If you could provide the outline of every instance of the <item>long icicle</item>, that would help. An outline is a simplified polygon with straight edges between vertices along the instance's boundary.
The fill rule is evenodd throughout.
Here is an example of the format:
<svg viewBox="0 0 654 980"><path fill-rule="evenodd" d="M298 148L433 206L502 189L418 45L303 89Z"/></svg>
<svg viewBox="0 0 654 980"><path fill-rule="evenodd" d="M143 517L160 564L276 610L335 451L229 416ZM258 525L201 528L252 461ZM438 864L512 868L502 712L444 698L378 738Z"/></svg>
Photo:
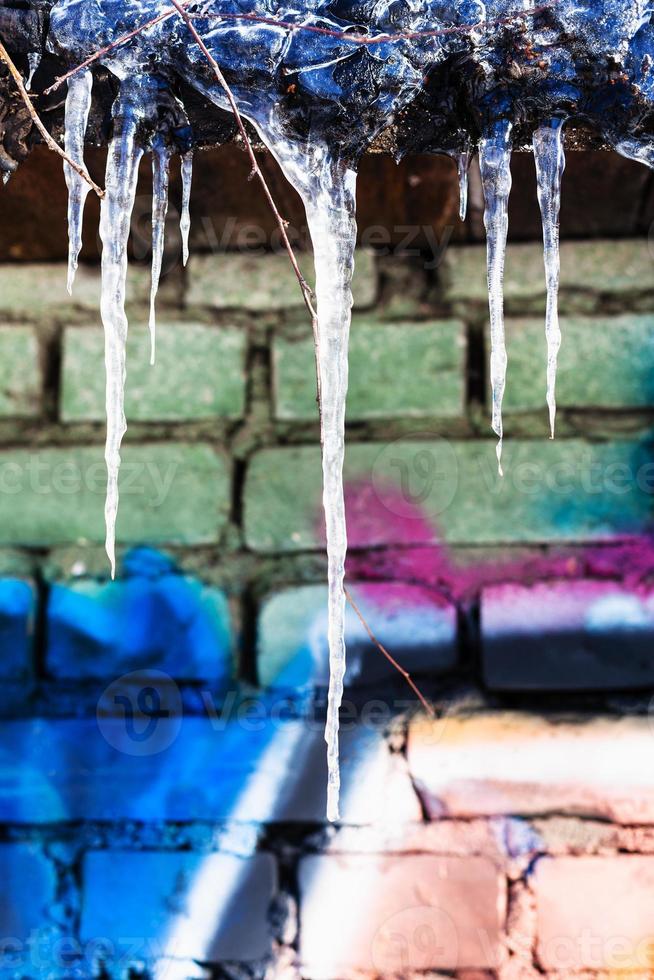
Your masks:
<svg viewBox="0 0 654 980"><path fill-rule="evenodd" d="M286 177L299 192L304 204L314 253L317 317L313 320L321 430L323 493L328 563L328 637L330 674L325 734L328 770L327 797L327 818L332 822L339 819L340 771L339 762L339 713L342 700L346 666L345 627L346 598L344 580L347 545L343 480L345 440L345 411L348 380L348 349L352 302L352 283L356 237L356 173L319 143L306 147L289 141L274 114L259 122L258 129L264 141L278 161Z"/></svg>
<svg viewBox="0 0 654 980"><path fill-rule="evenodd" d="M305 199L308 224L314 251L318 321L318 366L321 403L321 425L323 490L328 562L328 634L330 675L325 736L327 744L328 779L327 818L335 822L339 817L340 771L339 762L339 713L342 700L346 666L344 577L347 546L343 481L345 434L345 411L348 380L348 348L352 301L351 285L354 266L354 249L356 241L355 198L355 173L343 166L333 163L323 178L322 185L314 200Z"/></svg>
<svg viewBox="0 0 654 980"><path fill-rule="evenodd" d="M102 288L101 311L105 334L106 394L107 429L105 455L107 470L107 492L105 505L106 549L111 565L112 578L115 574L115 533L118 504L118 480L120 464L120 447L126 428L124 409L124 389L126 373L125 349L128 327L125 311L125 297L127 266L127 246L138 177L139 165L143 152L137 141L137 120L133 107L128 106L115 120L115 131L108 152L106 172L106 191L101 207L100 232L102 243Z"/></svg>
<svg viewBox="0 0 654 980"><path fill-rule="evenodd" d="M469 169L472 155L469 149L460 151L457 155L457 167L459 186L459 216L461 221L465 221L467 216L468 194L468 185Z"/></svg>
<svg viewBox="0 0 654 980"><path fill-rule="evenodd" d="M537 190L542 220L547 295L546 318L547 362L547 402L549 409L551 438L554 439L556 412L556 379L558 355L561 343L561 335L558 313L558 297L560 274L559 223L562 178L565 167L565 156L563 136L564 118L554 118L549 124L537 128L533 135L533 148L537 177Z"/></svg>
<svg viewBox="0 0 654 980"><path fill-rule="evenodd" d="M91 104L92 90L92 75L89 70L71 77L68 82L68 89L65 107L65 151L80 166L84 167L84 143ZM68 293L72 294L73 285L78 265L79 254L82 246L82 227L84 208L90 186L65 160L63 165L66 184L68 189L68 236L69 240L67 285Z"/></svg>
<svg viewBox="0 0 654 980"><path fill-rule="evenodd" d="M192 183L193 165L193 151L189 151L181 156L182 204L180 220L180 230L182 238L183 265L186 266L189 256L189 236L191 223L190 214L190 203Z"/></svg>
<svg viewBox="0 0 654 980"><path fill-rule="evenodd" d="M168 148L164 146L156 146L153 150L152 162L153 172L152 240L152 263L149 326L151 346L150 364L154 366L155 360L156 332L156 302L162 266L165 241L165 226L168 207L169 175L169 163L171 154Z"/></svg>
<svg viewBox="0 0 654 980"><path fill-rule="evenodd" d="M484 220L487 237L487 259L491 344L490 367L492 394L492 427L499 439L496 450L499 474L503 475L501 462L503 442L502 404L506 380L507 355L505 347L503 285L508 225L508 204L512 181L510 167L512 122L506 118L495 123L492 130L481 139L479 149L479 160L485 205Z"/></svg>

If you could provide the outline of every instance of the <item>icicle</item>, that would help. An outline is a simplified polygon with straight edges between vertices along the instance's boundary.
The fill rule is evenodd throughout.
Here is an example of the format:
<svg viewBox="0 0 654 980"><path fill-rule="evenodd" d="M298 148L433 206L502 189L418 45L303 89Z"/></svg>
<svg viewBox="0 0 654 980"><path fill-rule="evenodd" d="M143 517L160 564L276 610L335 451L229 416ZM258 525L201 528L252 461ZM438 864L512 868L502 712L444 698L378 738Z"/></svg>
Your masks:
<svg viewBox="0 0 654 980"><path fill-rule="evenodd" d="M65 107L65 149L69 156L79 165L84 166L84 143L91 103L92 87L92 75L90 71L84 71L72 76L68 81L68 89ZM71 295L82 243L82 223L85 202L90 189L89 185L74 169L64 162L64 173L68 191L68 229L69 243L67 289Z"/></svg>
<svg viewBox="0 0 654 980"><path fill-rule="evenodd" d="M151 342L151 350L150 363L155 364L156 308L156 299L160 279L165 241L165 225L168 206L169 171L170 152L166 147L158 146L153 151L153 197L152 220L152 265L149 326Z"/></svg>
<svg viewBox="0 0 654 980"><path fill-rule="evenodd" d="M468 177L471 158L471 152L467 149L457 154L457 165L459 184L459 216L461 221L465 221L467 213L468 195Z"/></svg>
<svg viewBox="0 0 654 980"><path fill-rule="evenodd" d="M555 118L547 125L538 128L533 135L533 147L537 176L538 198L542 217L545 267L547 292L546 323L547 357L547 402L549 411L551 438L554 438L556 410L556 398L555 394L558 352L561 344L561 336L558 314L558 297L560 270L559 243L559 218L561 198L561 181L565 166L565 155L563 137L564 118Z"/></svg>
<svg viewBox="0 0 654 980"><path fill-rule="evenodd" d="M490 369L492 393L492 429L498 435L497 454L499 475L503 475L501 463L503 439L502 404L506 379L507 359L504 332L503 282L508 226L508 204L511 187L511 141L512 123L508 120L501 120L495 124L490 134L486 134L480 142L479 159L485 205L484 220L487 236L487 255L491 345Z"/></svg>
<svg viewBox="0 0 654 980"><path fill-rule="evenodd" d="M299 192L303 200L314 253L317 313L317 364L321 405L321 430L324 506L328 563L328 636L330 676L325 737L327 744L328 779L327 818L335 822L339 817L340 772L339 767L339 716L346 667L344 574L347 545L343 483L345 432L345 408L348 380L348 347L352 301L351 287L356 239L356 173L319 143L294 144L285 139L273 117L257 124L262 138L277 159L287 178Z"/></svg>
<svg viewBox="0 0 654 980"><path fill-rule="evenodd" d="M132 108L127 109L116 121L116 129L108 151L105 184L105 197L101 203L100 233L102 241L102 288L101 309L105 335L106 395L107 430L105 457L107 468L107 493L105 507L106 535L106 551L111 563L112 577L115 573L115 531L118 503L118 478L120 463L120 446L126 427L124 411L125 353L128 325L124 307L127 267L127 246L138 177L139 164L143 151L137 142L137 119Z"/></svg>
<svg viewBox="0 0 654 980"><path fill-rule="evenodd" d="M25 84L25 89L30 92L34 76L40 64L42 56L40 52L30 52L27 57L28 57L29 74Z"/></svg>
<svg viewBox="0 0 654 980"><path fill-rule="evenodd" d="M323 503L325 513L328 561L328 626L330 677L325 737L327 744L328 776L327 818L331 821L338 820L340 783L338 729L346 665L344 572L347 544L343 484L345 406L348 380L348 346L352 300L351 285L356 237L356 225L354 216L355 174L343 167L343 173L331 174L331 181L323 181L322 191L313 202L305 201L308 224L314 251L318 321L318 360L322 413Z"/></svg>
<svg viewBox="0 0 654 980"><path fill-rule="evenodd" d="M193 151L189 151L182 156L181 161L182 193L182 206L180 222L180 229L182 237L183 259L184 266L186 266L189 256L189 236L191 220L190 219L190 202L193 167Z"/></svg>

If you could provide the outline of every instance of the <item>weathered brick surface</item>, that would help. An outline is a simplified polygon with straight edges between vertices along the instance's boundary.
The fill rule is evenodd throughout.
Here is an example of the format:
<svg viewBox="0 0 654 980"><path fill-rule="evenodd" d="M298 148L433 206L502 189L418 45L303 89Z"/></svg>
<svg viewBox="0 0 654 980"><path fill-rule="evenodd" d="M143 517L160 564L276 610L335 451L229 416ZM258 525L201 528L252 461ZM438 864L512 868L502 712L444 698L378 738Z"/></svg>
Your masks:
<svg viewBox="0 0 654 980"><path fill-rule="evenodd" d="M561 317L563 340L559 355L557 378L557 402L560 407L578 408L643 407L654 403L654 390L651 379L654 372L654 352L651 341L654 330L654 315L645 314L607 317ZM510 319L506 323L509 364L504 406L507 411L541 409L544 402L546 359L544 355L544 329L542 318Z"/></svg>
<svg viewBox="0 0 654 980"><path fill-rule="evenodd" d="M41 824L70 820L161 822L172 821L321 823L325 817L327 776L323 718L318 715L304 721L286 721L289 699L256 697L226 700L225 706L209 697L203 703L206 713L201 717L181 717L180 693L166 680L148 677L140 687L108 686L104 695L99 692L97 718L0 722L0 758L3 768L3 794L0 798L0 823ZM376 707L357 721L357 712L342 717L342 821L347 824L399 824L421 820L421 810L402 757L391 752L382 728L391 716L379 701ZM153 720L149 713L154 705L161 707Z"/></svg>
<svg viewBox="0 0 654 980"><path fill-rule="evenodd" d="M127 543L199 543L215 541L226 521L229 505L229 473L226 461L209 446L163 443L125 446L122 451L120 506L117 528L118 540ZM7 451L0 454L0 545L43 546L82 541L100 542L104 540L104 501L106 474L101 446Z"/></svg>
<svg viewBox="0 0 654 980"><path fill-rule="evenodd" d="M398 417L455 416L462 414L464 397L465 334L463 323L453 320L419 323L406 322L389 324L355 318L350 335L349 361L350 373L347 406L348 420ZM316 416L314 341L309 337L293 341L278 337L275 341L273 351L275 413L278 418L292 420L314 420Z"/></svg>
<svg viewBox="0 0 654 980"><path fill-rule="evenodd" d="M124 851L91 851L84 858L81 933L83 944L101 936L113 946L115 955L108 958L112 966L129 966L126 960L191 959L206 961L233 960L247 962L264 958L271 952L272 932L269 920L270 906L277 888L276 867L271 855L259 854L246 858L220 853L197 854L183 853L132 852ZM120 896L120 901L107 902L108 895Z"/></svg>
<svg viewBox="0 0 654 980"><path fill-rule="evenodd" d="M99 319L100 295L100 267L79 265L72 296L68 294L66 287L66 268L64 264L13 264L0 266L0 310L15 317L37 318L47 316L54 319L74 310L81 310L96 313ZM147 266L131 263L127 278L127 303L144 303L149 298L150 284L150 272ZM166 285L162 286L162 300L166 295Z"/></svg>
<svg viewBox="0 0 654 980"><path fill-rule="evenodd" d="M506 440L503 479L497 475L494 444L490 441L448 442L440 441L348 444L345 471L349 542L356 547L390 544L425 544L441 540L451 543L484 543L600 540L640 531L650 523L654 467L644 446L627 442L592 444L578 440L534 441ZM267 552L309 549L322 545L320 450L312 447L265 450L256 454L250 463L245 490L245 527L247 543L255 550Z"/></svg>
<svg viewBox="0 0 654 980"><path fill-rule="evenodd" d="M383 975L401 975L420 970L494 967L498 965L506 899L503 879L493 863L483 858L453 858L419 855L396 857L389 856L353 855L305 857L300 864L301 920L302 924L300 953L304 974L320 980L328 980L360 970Z"/></svg>
<svg viewBox="0 0 654 980"><path fill-rule="evenodd" d="M648 687L654 684L654 596L648 592L630 591L616 584L593 581L537 583L530 587L510 584L488 588L483 592L481 606L481 635L484 680L490 688L505 690L605 690Z"/></svg>
<svg viewBox="0 0 654 980"><path fill-rule="evenodd" d="M625 299L635 294L654 294L654 265L646 242L642 239L628 240L597 240L585 242L561 242L561 306L582 309L586 306L594 307L597 301L587 294L616 296ZM516 309L519 301L524 306L545 296L545 281L541 243L535 242L526 244L513 244L508 247L504 283L505 300L510 308ZM448 249L442 268L445 287L445 298L450 302L487 301L486 260L485 245Z"/></svg>
<svg viewBox="0 0 654 980"><path fill-rule="evenodd" d="M41 383L36 336L33 328L25 326L0 326L0 416L21 418L37 416L41 408Z"/></svg>
<svg viewBox="0 0 654 980"><path fill-rule="evenodd" d="M453 668L457 662L457 615L454 605L436 592L399 583L354 584L349 583L348 590L377 638L410 672L435 673ZM276 593L265 601L259 616L257 647L258 679L263 686L287 689L301 689L308 685L327 686L329 678L329 667L327 637L327 589L323 586L305 586ZM397 680L397 669L380 655L353 608L348 605L346 615L346 639L348 662L345 683L349 687Z"/></svg>
<svg viewBox="0 0 654 980"><path fill-rule="evenodd" d="M654 939L652 935L652 909L654 905L654 857L620 855L619 856L542 859L536 864L532 880L537 905L538 933L537 955L542 967L567 974L578 969L606 971L609 976L629 975L634 971L650 971L654 960Z"/></svg>
<svg viewBox="0 0 654 980"><path fill-rule="evenodd" d="M217 417L238 418L243 415L245 400L245 358L246 336L243 330L215 329L196 324L158 322L156 337L156 365L150 366L150 333L143 324L131 325L127 343L127 375L125 399L126 417L131 421L171 420L178 421ZM92 329L70 328L64 332L61 411L63 422L105 419L104 340L100 325Z"/></svg>
<svg viewBox="0 0 654 980"><path fill-rule="evenodd" d="M47 939L47 929L52 927L51 911L56 899L57 882L54 864L44 855L42 848L35 844L3 843L0 847L0 878L3 882L0 904L0 976L33 976L34 958L39 953L39 949L31 946L42 929ZM46 961L45 965L55 969L42 945L40 951Z"/></svg>
<svg viewBox="0 0 654 980"><path fill-rule="evenodd" d="M188 306L207 306L218 310L241 308L257 312L287 309L305 308L302 294L286 253L254 255L228 253L190 257L188 269L189 284L186 299ZM360 249L356 251L353 293L355 308L365 308L373 305L376 299L378 286L375 259L372 250ZM300 265L308 281L313 282L312 257L308 253L297 253Z"/></svg>
<svg viewBox="0 0 654 980"><path fill-rule="evenodd" d="M33 584L23 580L5 578L0 580L0 676L4 681L19 682L27 680L32 673L34 620L36 609L36 598Z"/></svg>
<svg viewBox="0 0 654 980"><path fill-rule="evenodd" d="M171 563L155 553L144 551L130 554L124 578L104 584L91 579L53 584L49 590L47 608L46 670L51 677L71 679L88 678L114 678L122 673L152 669L160 670L179 680L203 681L214 687L226 684L232 673L233 645L228 605L224 593L215 588L205 587L197 580L176 573Z"/></svg>
<svg viewBox="0 0 654 980"><path fill-rule="evenodd" d="M446 814L452 816L560 813L581 814L614 820L618 823L654 823L654 783L651 777L652 722L649 717L582 717L566 721L525 713L498 712L459 717L454 716L432 721L420 716L410 727L408 747L409 769L433 818Z"/></svg>

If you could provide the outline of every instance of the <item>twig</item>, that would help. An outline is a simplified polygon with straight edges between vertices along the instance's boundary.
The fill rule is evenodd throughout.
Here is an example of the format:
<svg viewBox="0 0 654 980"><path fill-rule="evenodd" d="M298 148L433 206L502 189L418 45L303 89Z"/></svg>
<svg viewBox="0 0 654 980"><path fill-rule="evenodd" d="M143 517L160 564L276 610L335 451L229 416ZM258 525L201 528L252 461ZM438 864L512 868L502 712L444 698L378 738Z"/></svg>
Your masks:
<svg viewBox="0 0 654 980"><path fill-rule="evenodd" d="M301 289L304 301L311 317L314 330L314 337L317 338L317 314L313 304L313 293L301 272L287 232L287 223L282 217L276 205L270 189L257 160L244 123L233 94L219 66L197 31L190 16L184 9L180 0L170 0L184 20L193 37L212 69L227 98L252 166L252 175L257 177L278 225L284 246Z"/></svg>
<svg viewBox="0 0 654 980"><path fill-rule="evenodd" d="M170 0L180 13L205 57L211 66L218 81L225 92L252 164L252 173L258 177L281 232L283 242L301 288L306 306L311 315L317 368L317 400L319 413L322 417L319 365L319 338L317 314L313 305L313 295L300 270L286 231L286 225L278 210L268 185L258 163L233 94L219 66L209 51L193 24L192 19L177 0ZM399 671L431 717L435 716L434 710L426 700L409 674L392 656L376 638L348 590L344 586L344 594L364 626L371 640L394 667Z"/></svg>
<svg viewBox="0 0 654 980"><path fill-rule="evenodd" d="M75 161L61 148L50 134L42 122L32 103L31 99L24 85L22 77L1 41L0 42L0 58L7 66L15 82L21 97L26 106L33 121L49 148L61 156L74 171L89 184L100 198L104 198L104 192L93 180L87 171Z"/></svg>
<svg viewBox="0 0 654 980"><path fill-rule="evenodd" d="M56 78L52 85L45 89L43 94L47 95L57 90L67 80L79 72L87 68L105 55L136 37L151 27L171 17L176 13L176 9L170 9L156 17L149 20L100 49L84 61L63 75ZM180 0L183 6L189 4L193 0Z"/></svg>
<svg viewBox="0 0 654 980"><path fill-rule="evenodd" d="M561 0L549 0L544 4L518 11L499 19L480 21L474 24L456 25L443 28L401 32L394 34L362 35L346 31L339 31L314 25L295 23L251 13L229 13L187 14L188 19L244 20L282 28L292 31L303 31L328 36L357 45L374 45L382 43L394 43L400 41L467 33L484 28L498 27L512 23L516 19L535 16L556 6ZM55 80L52 85L44 90L44 94L50 94L59 88L64 82L80 71L88 67L107 54L136 37L148 29L169 18L175 13L175 9L171 9L145 22L97 51L83 62ZM186 7L193 0L180 0L180 7Z"/></svg>
<svg viewBox="0 0 654 980"><path fill-rule="evenodd" d="M198 14L189 15L194 19L239 20L254 22L282 28L291 31L304 31L345 41L355 45L370 46L387 43L396 43L402 40L417 40L423 38L431 38L471 32L481 29L510 25L514 20L538 15L556 5L560 0L551 0L547 3L515 12L498 19L480 21L473 24L453 25L448 27L398 32L392 34L382 33L374 35L358 34L352 31L340 31L316 25L297 23L251 13L239 13L233 12Z"/></svg>
<svg viewBox="0 0 654 980"><path fill-rule="evenodd" d="M360 620L366 631L370 639L392 665L404 678L409 686L416 695L424 708L431 717L435 718L435 711L423 695L408 672L401 666L375 636L349 591L345 586L344 591L347 600Z"/></svg>

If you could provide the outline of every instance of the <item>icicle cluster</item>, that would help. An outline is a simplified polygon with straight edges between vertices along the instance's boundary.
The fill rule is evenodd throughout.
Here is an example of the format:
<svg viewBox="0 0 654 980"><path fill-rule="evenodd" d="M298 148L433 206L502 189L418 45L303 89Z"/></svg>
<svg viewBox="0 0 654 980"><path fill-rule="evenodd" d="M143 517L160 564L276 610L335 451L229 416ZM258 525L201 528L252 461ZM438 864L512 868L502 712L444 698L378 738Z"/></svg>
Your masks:
<svg viewBox="0 0 654 980"><path fill-rule="evenodd" d="M338 819L338 718L345 672L344 581L346 542L343 484L348 341L354 247L357 160L380 131L393 123L398 157L408 151L449 153L458 163L461 219L466 215L468 170L473 153L478 150L485 208L491 336L490 371L493 422L500 473L503 436L502 405L507 370L503 293L513 143L532 138L542 219L547 303L545 330L547 343L546 397L554 435L556 362L561 340L557 309L559 278L558 228L564 158L564 122L574 116L589 122L623 155L653 166L654 32L650 0L553 0L535 7L513 0L331 0L285 6L277 0L201 0L188 6L203 42L226 76L240 112L255 128L303 199L315 253L317 366L320 389L325 518L328 550L330 684L326 731L329 771L328 818ZM107 548L113 571L121 441L124 433L125 344L128 326L124 307L129 229L141 155L151 150L153 169L151 333L154 360L156 295L162 267L170 156L180 152L183 189L181 220L183 262L188 260L193 137L184 108L174 94L177 78L224 114L228 133L230 106L223 86L181 16L163 19L127 43L105 52L101 62L119 81L102 208L102 314L106 337L107 399ZM167 0L58 0L52 8L48 44L51 51L75 65L129 30L170 10ZM87 70L71 77L66 104L66 149L80 164L91 101L92 74ZM88 187L66 166L69 195L69 289L72 285L80 250L83 208Z"/></svg>

